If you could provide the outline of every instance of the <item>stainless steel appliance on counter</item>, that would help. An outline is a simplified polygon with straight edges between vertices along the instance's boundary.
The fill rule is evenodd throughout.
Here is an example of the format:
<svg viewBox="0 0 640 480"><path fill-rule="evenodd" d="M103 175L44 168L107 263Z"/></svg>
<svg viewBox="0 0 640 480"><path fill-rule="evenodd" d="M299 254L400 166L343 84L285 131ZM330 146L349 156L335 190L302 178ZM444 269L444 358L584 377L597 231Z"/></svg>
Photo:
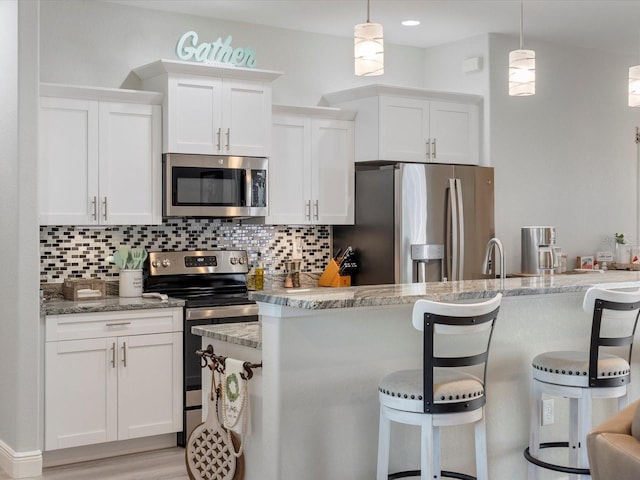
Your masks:
<svg viewBox="0 0 640 480"><path fill-rule="evenodd" d="M556 243L556 231L555 227L549 226L526 226L521 228L521 273L529 275L552 273L559 265Z"/></svg>
<svg viewBox="0 0 640 480"><path fill-rule="evenodd" d="M361 163L356 165L355 226L334 226L334 248L345 248L350 244L357 250L359 270L352 275L352 285L362 285L487 278L481 271L487 241L494 236L494 201L493 168L486 167L435 164L375 162L377 164Z"/></svg>
<svg viewBox="0 0 640 480"><path fill-rule="evenodd" d="M178 433L178 444L184 447L192 429L202 422L201 415L201 373L200 358L194 353L201 348L201 337L191 333L191 326L254 321L258 321L258 308L254 301L249 300L246 279L248 268L247 252L243 250L209 250L205 251L164 252L151 252L144 268L144 292L157 292L185 300L184 316L183 367L183 406L183 431Z"/></svg>
<svg viewBox="0 0 640 480"><path fill-rule="evenodd" d="M267 215L267 179L268 159L259 157L247 157L183 154L164 154L163 159L163 217L257 217Z"/></svg>

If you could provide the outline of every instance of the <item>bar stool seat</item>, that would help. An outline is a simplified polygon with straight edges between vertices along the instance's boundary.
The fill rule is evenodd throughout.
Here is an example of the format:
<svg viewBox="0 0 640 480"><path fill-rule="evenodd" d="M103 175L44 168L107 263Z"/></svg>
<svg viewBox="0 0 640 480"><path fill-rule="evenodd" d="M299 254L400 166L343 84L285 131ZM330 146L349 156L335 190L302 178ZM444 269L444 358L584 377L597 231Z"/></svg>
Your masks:
<svg viewBox="0 0 640 480"><path fill-rule="evenodd" d="M478 480L488 480L485 417L484 413L486 369L489 347L501 300L501 293L491 299L477 303L452 304L419 300L414 306L412 320L415 328L423 331L423 368L392 372L383 377L379 383L380 421L378 455L377 480L395 479L410 476L419 476L423 480L439 479L443 477L472 480L477 478L463 473L440 470L440 427L467 424L474 424L475 440L476 472ZM421 427L421 470L411 470L389 474L391 421ZM448 336L456 337L453 341L457 346L454 353L442 351L440 340Z"/></svg>
<svg viewBox="0 0 640 480"><path fill-rule="evenodd" d="M618 411L628 405L628 388L630 381L630 365L632 348L640 310L640 290L626 291L592 287L586 292L583 303L583 310L592 316L590 343L587 351L556 351L541 353L532 359L532 397L530 417L530 434L529 445L524 452L525 458L533 465L556 471L584 476L590 475L585 437L592 427L592 399L617 399ZM568 441L541 442L543 395L569 398L569 410ZM544 461L540 457L540 449L565 446L569 449L568 466Z"/></svg>

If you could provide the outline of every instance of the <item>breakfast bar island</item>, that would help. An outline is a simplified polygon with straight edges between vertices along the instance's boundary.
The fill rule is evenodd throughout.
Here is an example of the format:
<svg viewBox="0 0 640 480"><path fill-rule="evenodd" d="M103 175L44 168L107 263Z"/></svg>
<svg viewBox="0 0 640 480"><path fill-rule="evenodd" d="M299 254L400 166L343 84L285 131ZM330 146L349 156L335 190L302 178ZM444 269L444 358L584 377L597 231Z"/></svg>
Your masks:
<svg viewBox="0 0 640 480"><path fill-rule="evenodd" d="M447 302L472 301L504 294L491 346L487 378L487 435L490 479L495 480L527 479L528 464L522 456L529 434L529 391L531 359L544 350L587 350L592 318L582 310L583 295L593 285L611 288L640 288L640 272L611 271L607 272L453 282L263 291L250 294L260 307L261 323L194 327L193 332L203 336L203 346L213 344L216 353L264 364L250 385L251 431L245 442L245 480L370 480L375 478L378 428L378 380L393 370L422 367L422 335L411 324L412 303L421 298ZM474 474L474 454L472 426L443 428L442 436L442 468ZM393 425L390 471L419 469L419 429ZM555 400L555 422L543 433L565 441L568 409L563 400ZM615 401L594 401L594 425L615 412ZM640 371L638 348L632 360L632 380ZM640 398L640 382L632 382L630 399ZM544 480L563 476L540 476Z"/></svg>

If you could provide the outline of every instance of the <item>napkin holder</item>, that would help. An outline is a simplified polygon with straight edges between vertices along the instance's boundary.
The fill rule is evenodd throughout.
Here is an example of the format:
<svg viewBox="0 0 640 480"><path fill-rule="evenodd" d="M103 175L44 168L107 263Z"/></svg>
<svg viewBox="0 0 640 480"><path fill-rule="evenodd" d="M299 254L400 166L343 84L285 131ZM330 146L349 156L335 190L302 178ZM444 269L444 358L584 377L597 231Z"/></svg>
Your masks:
<svg viewBox="0 0 640 480"><path fill-rule="evenodd" d="M93 300L105 298L106 288L104 279L91 278L93 279L65 279L63 285L63 295L65 299L76 301L81 300Z"/></svg>
<svg viewBox="0 0 640 480"><path fill-rule="evenodd" d="M351 285L351 278L349 275L341 276L339 273L339 267L335 260L331 259L329 263L320 277L318 281L318 286L335 287L347 287Z"/></svg>

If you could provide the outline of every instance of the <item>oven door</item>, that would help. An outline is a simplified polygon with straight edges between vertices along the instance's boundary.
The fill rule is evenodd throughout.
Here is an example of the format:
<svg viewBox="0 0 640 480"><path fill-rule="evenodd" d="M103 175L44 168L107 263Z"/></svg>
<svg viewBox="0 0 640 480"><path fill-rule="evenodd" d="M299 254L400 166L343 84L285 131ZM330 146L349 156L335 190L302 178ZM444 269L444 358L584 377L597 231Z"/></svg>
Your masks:
<svg viewBox="0 0 640 480"><path fill-rule="evenodd" d="M258 306L253 304L240 305L213 307L186 308L184 314L184 364L183 368L184 380L183 402L184 407L183 418L183 432L179 432L177 440L179 446L185 446L189 436L193 429L202 422L201 380L203 372L201 366L201 358L194 353L202 348L202 337L191 333L191 327L196 326L229 323L258 321Z"/></svg>
<svg viewBox="0 0 640 480"><path fill-rule="evenodd" d="M267 158L173 154L165 154L163 158L164 165L163 172L163 215L169 217L217 217L262 216L267 214Z"/></svg>

